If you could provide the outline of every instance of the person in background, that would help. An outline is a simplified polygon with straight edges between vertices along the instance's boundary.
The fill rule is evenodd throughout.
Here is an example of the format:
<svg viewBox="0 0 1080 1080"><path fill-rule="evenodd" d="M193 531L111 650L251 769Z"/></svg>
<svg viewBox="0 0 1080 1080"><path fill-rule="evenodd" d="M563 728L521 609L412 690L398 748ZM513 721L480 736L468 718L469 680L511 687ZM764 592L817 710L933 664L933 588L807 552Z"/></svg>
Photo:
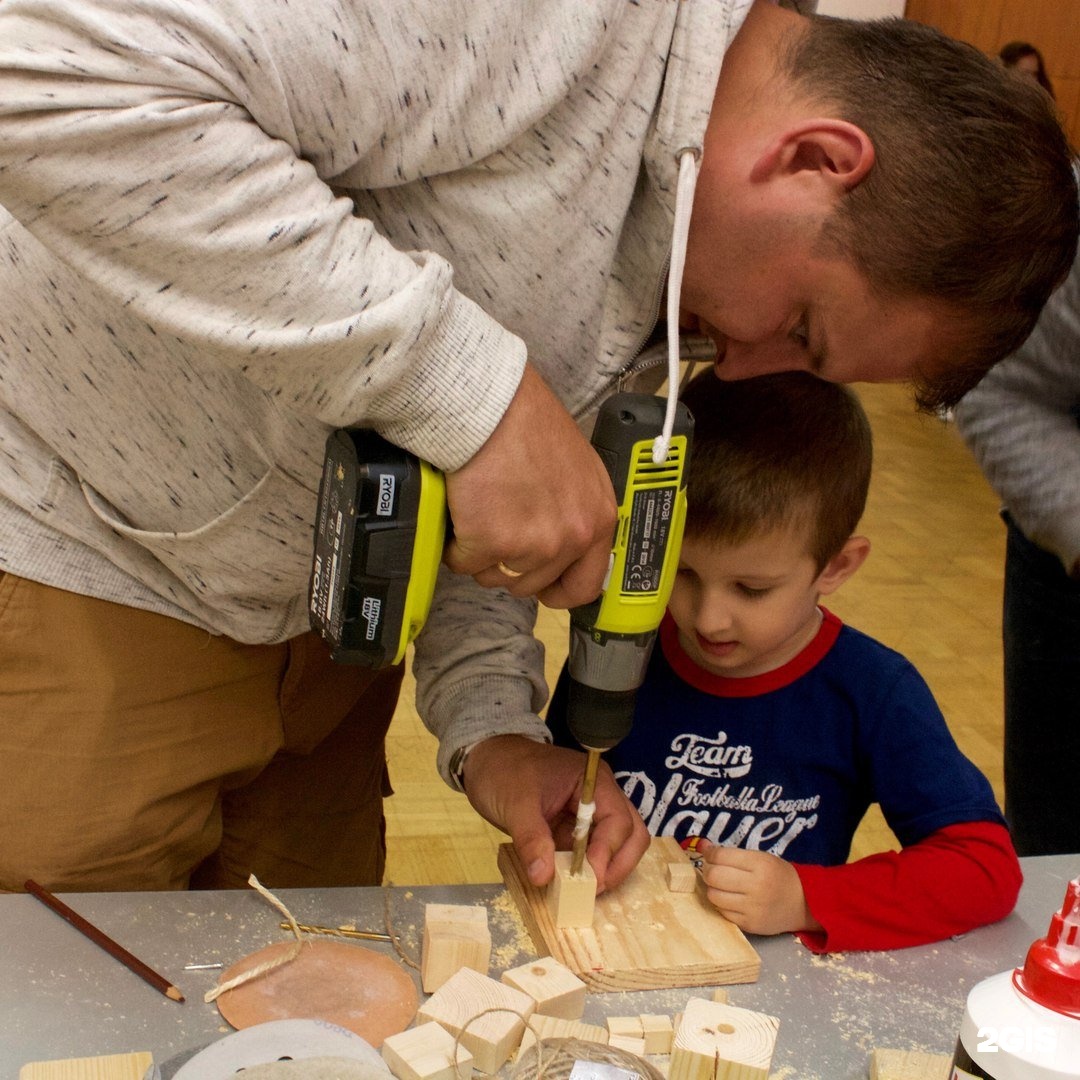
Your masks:
<svg viewBox="0 0 1080 1080"><path fill-rule="evenodd" d="M1033 80L1047 92L1051 98L1055 98L1053 86L1047 74L1043 58L1039 50L1032 44L1022 41L1012 41L1001 47L998 56L1003 65Z"/></svg>
<svg viewBox="0 0 1080 1080"><path fill-rule="evenodd" d="M1080 259L1063 286L1052 295L1033 333L1014 354L995 367L955 408L957 427L992 487L1004 502L1003 516L1007 529L1003 607L1005 812L1018 850L1022 856L1080 852L1080 820L1075 797L1080 769L1080 397Z"/></svg>
<svg viewBox="0 0 1080 1080"><path fill-rule="evenodd" d="M766 935L793 932L813 951L897 948L931 942L1000 919L1013 908L1022 879L1019 864L989 782L957 747L927 684L907 659L836 618L819 603L854 576L870 551L867 538L854 534L867 498L872 456L870 426L856 396L847 388L797 372L723 383L709 370L691 382L682 397L695 419L694 446L689 468L686 537L667 616L636 705L635 723L628 736L605 756L652 835L672 836L699 855L708 900L746 932ZM903 847L847 862L855 830L875 802ZM549 717L557 742L567 742L564 680L554 695Z"/></svg>
<svg viewBox="0 0 1080 1080"><path fill-rule="evenodd" d="M636 374L655 390L650 339L666 284L688 336L727 377L808 368L832 380L911 380L922 400L949 403L1025 336L1076 249L1075 187L1060 126L1046 99L974 49L914 23L816 18L773 3L437 0L78 0L3 0L0 4L0 503L0 888L122 889L244 886L251 872L273 887L376 884L384 863L382 800L389 788L383 743L402 673L335 666L307 620L314 515L327 435L337 427L369 427L444 471L454 529L428 623L416 644L417 709L439 740L439 772L512 839L534 885L551 879L556 844L568 847L581 781L581 754L547 745L542 649L533 632L537 600L564 608L594 599L607 566L615 508L609 477L585 437L599 402ZM625 878L648 843L641 821L604 771L589 856L602 887Z"/></svg>

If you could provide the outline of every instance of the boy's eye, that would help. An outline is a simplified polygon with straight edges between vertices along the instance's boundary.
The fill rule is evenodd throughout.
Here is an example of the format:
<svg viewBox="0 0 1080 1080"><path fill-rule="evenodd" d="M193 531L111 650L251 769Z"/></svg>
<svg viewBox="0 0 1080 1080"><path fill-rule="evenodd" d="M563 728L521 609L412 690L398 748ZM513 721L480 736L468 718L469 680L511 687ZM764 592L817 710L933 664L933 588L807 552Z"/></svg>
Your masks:
<svg viewBox="0 0 1080 1080"><path fill-rule="evenodd" d="M771 591L767 588L749 586L741 583L736 586L740 592L748 598L758 598L767 595Z"/></svg>

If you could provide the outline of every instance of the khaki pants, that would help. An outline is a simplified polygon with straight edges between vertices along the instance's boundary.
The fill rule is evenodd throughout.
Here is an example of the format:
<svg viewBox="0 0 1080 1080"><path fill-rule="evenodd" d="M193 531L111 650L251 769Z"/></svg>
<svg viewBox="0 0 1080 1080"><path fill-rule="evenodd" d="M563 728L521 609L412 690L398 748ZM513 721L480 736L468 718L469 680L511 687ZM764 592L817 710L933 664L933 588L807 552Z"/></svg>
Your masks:
<svg viewBox="0 0 1080 1080"><path fill-rule="evenodd" d="M402 667L377 672L332 663L325 645L313 632L279 645L244 645L165 617L0 574L0 889L21 890L27 877L53 890L74 891L243 887L251 873L272 888L379 884L386 861L382 796L390 794L383 741L398 698Z"/></svg>

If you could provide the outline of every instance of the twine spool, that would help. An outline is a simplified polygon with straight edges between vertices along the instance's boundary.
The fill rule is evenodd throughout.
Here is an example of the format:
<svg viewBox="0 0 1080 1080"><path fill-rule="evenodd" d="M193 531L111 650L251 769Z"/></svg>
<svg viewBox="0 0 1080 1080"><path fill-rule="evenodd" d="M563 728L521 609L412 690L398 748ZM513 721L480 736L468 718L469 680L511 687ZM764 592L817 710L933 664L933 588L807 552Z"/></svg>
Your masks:
<svg viewBox="0 0 1080 1080"><path fill-rule="evenodd" d="M638 1076L645 1080L664 1080L663 1074L647 1060L622 1049L595 1042L573 1038L549 1038L540 1040L519 1058L511 1073L511 1080L565 1080L579 1061L613 1066Z"/></svg>

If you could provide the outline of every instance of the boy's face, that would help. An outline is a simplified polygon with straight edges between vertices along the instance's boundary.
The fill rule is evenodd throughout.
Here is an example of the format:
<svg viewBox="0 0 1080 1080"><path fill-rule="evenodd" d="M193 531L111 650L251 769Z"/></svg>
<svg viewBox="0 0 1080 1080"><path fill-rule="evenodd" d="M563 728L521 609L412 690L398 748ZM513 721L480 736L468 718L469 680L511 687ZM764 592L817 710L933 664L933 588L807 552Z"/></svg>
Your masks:
<svg viewBox="0 0 1080 1080"><path fill-rule="evenodd" d="M814 637L821 622L817 606L822 578L810 553L806 528L782 528L756 535L736 546L696 537L683 540L679 569L669 605L684 650L702 668L719 676L742 677L757 675L776 669L799 653Z"/></svg>

